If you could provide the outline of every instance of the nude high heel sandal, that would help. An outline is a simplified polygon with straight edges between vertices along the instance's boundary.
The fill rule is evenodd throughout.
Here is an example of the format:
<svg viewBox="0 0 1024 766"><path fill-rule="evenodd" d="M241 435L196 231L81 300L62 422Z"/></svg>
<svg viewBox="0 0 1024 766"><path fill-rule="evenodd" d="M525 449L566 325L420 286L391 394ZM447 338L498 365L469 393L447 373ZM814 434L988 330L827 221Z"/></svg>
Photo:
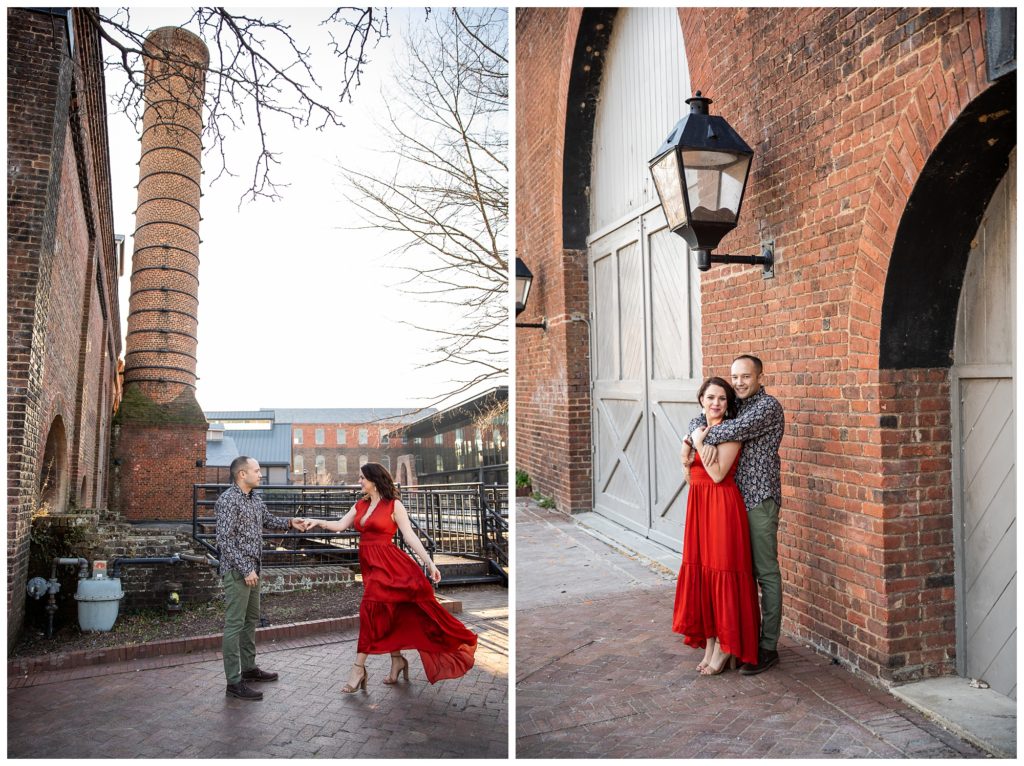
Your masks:
<svg viewBox="0 0 1024 766"><path fill-rule="evenodd" d="M391 679L390 675L383 680L383 684L392 685L397 684L404 671L405 681L409 682L409 665L407 659L403 656L399 655L400 658L403 664L402 665L395 674L394 679Z"/></svg>
<svg viewBox="0 0 1024 766"><path fill-rule="evenodd" d="M720 674L727 669L731 670L737 668L737 658L733 655L728 655L727 659L723 660L722 664L717 669L713 664L709 664L701 671L701 675L711 676Z"/></svg>
<svg viewBox="0 0 1024 766"><path fill-rule="evenodd" d="M354 693L360 689L366 690L368 678L368 674L364 665L354 664L354 667L362 668L363 672L362 679L353 687L347 683L342 687L341 691L344 693Z"/></svg>

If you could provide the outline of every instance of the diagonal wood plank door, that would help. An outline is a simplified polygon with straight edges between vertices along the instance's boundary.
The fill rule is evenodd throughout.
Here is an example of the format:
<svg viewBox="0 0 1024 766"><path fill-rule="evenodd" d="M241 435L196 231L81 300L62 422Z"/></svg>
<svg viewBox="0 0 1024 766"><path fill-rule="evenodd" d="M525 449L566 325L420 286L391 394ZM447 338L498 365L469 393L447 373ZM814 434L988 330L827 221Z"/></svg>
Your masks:
<svg viewBox="0 0 1024 766"><path fill-rule="evenodd" d="M954 527L956 556L957 670L964 677L985 679L995 691L1016 699L1016 617L1015 376L1015 279L1016 275L1015 218L1015 181L1016 159L1013 151L1008 172L994 194L972 244L958 311L952 378L954 461Z"/></svg>

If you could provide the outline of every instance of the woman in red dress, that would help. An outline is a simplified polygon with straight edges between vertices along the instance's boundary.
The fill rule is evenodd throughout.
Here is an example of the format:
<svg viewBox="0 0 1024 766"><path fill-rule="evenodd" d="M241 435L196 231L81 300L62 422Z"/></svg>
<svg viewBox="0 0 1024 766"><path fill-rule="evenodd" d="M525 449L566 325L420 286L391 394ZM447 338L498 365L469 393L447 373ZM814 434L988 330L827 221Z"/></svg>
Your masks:
<svg viewBox="0 0 1024 766"><path fill-rule="evenodd" d="M307 530L317 526L329 531L339 532L353 527L360 533L359 556L364 592L360 607L360 627L356 660L343 692L350 693L366 688L368 675L364 664L368 655L390 653L391 669L383 684L395 684L403 673L408 682L408 661L400 654L403 649L417 649L430 683L462 676L473 666L477 637L437 602L430 582L413 560L393 543L395 532L400 530L405 541L427 567L435 584L441 580L441 574L430 558L412 527L406 509L398 498L398 490L389 472L379 463L365 463L360 470L359 482L364 496L339 522L307 520Z"/></svg>
<svg viewBox="0 0 1024 766"><path fill-rule="evenodd" d="M673 618L673 631L683 634L686 645L706 650L698 669L703 675L714 675L739 661L756 664L758 660L759 618L756 584L753 574L747 514L741 494L734 480L742 443L730 442L719 445L717 462L705 467L699 458L705 428L693 432L694 460L689 472L689 492L684 534L683 560L678 579ZM704 382L697 395L709 428L736 414L736 394L725 379L714 377ZM684 447L684 461L689 457Z"/></svg>

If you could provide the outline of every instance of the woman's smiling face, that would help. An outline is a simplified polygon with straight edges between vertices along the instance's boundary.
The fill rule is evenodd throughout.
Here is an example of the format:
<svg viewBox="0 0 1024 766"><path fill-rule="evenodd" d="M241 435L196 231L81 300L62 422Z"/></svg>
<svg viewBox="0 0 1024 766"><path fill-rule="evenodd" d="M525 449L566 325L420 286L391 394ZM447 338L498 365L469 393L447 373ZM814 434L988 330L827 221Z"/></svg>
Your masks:
<svg viewBox="0 0 1024 766"><path fill-rule="evenodd" d="M721 386L715 385L710 385L705 391L701 401L708 419L724 419L727 411L728 403L728 398L726 392Z"/></svg>

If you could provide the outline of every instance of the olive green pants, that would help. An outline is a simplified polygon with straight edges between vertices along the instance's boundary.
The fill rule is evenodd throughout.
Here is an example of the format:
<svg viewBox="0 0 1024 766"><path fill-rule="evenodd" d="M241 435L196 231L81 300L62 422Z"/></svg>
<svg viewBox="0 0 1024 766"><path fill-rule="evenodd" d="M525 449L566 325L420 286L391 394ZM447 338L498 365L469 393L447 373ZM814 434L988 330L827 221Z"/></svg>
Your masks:
<svg viewBox="0 0 1024 766"><path fill-rule="evenodd" d="M777 536L779 521L779 505L772 499L766 499L753 508L748 512L754 576L760 588L761 600L761 632L759 646L764 649L776 651L781 627L782 586L781 575L778 559L778 547Z"/></svg>
<svg viewBox="0 0 1024 766"><path fill-rule="evenodd" d="M234 571L228 571L222 578L226 601L225 625L222 648L225 675L228 684L240 683L242 671L255 668L255 639L260 613L260 586L250 587L245 584L243 575Z"/></svg>

